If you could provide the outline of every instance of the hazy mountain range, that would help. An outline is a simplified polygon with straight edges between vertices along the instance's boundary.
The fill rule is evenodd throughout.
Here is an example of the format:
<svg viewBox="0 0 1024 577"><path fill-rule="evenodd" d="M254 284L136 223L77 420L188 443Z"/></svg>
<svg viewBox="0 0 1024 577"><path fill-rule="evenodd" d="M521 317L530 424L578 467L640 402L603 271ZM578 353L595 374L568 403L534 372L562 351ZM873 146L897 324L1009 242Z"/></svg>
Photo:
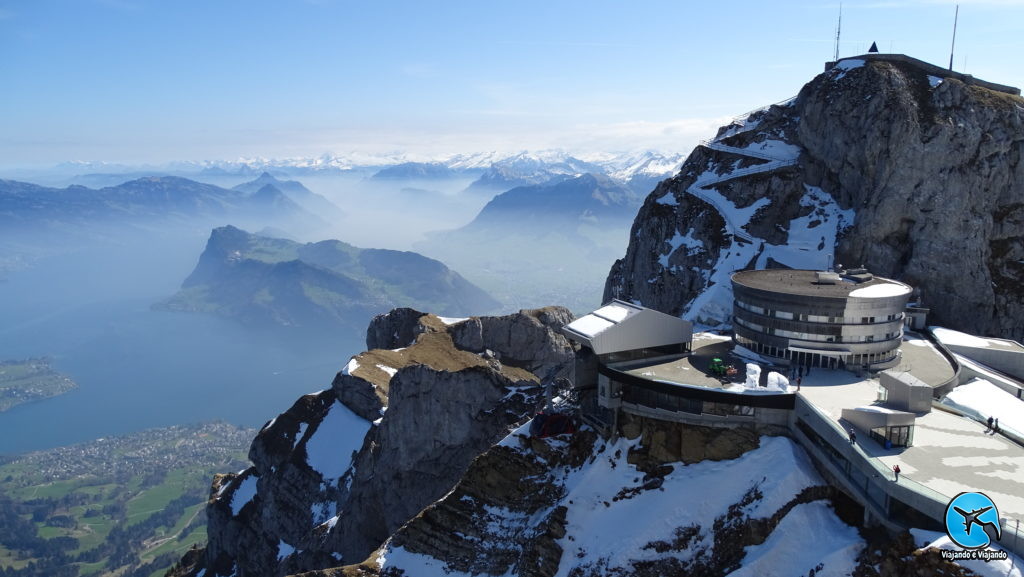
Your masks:
<svg viewBox="0 0 1024 577"><path fill-rule="evenodd" d="M543 183L516 187L493 197L469 223L457 229L430 234L426 240L415 245L416 249L456 267L512 309L535 307L545 302L559 302L579 312L597 304L595 298L610 265L620 253L643 196L624 183L604 174L587 173L582 175L554 177Z"/></svg>
<svg viewBox="0 0 1024 577"><path fill-rule="evenodd" d="M337 207L295 182L282 182L265 173L259 179L229 189L176 176L149 176L98 189L75 185L64 188L55 188L11 180L0 180L0 223L9 226L45 224L49 225L92 224L112 220L121 222L138 223L151 219L192 221L197 218L247 218L272 214L275 220L294 220L306 225L325 224L322 218L312 212L338 211Z"/></svg>
<svg viewBox="0 0 1024 577"><path fill-rule="evenodd" d="M92 183L117 175L136 177L157 174L200 177L243 176L257 177L264 173L295 176L322 175L364 172L377 178L431 179L465 175L477 176L481 180L472 188L486 192L499 192L518 186L545 182L556 176L576 176L586 173L601 173L626 183L653 178L655 182L669 176L678 169L686 154L675 152L669 153L647 150L596 156L576 155L560 150L543 151L491 152L460 154L431 159L416 158L404 153L381 155L355 154L283 159L247 158L232 160L205 160L140 166L101 162L70 162L59 165L45 172ZM30 179L32 173L28 171L15 171L15 177Z"/></svg>

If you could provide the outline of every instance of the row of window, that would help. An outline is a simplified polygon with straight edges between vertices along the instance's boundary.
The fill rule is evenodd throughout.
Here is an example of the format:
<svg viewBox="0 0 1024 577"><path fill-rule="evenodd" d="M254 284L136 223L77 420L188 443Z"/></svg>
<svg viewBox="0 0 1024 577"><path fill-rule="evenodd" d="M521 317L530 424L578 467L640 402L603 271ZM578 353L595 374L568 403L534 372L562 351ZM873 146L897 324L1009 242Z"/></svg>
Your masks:
<svg viewBox="0 0 1024 577"><path fill-rule="evenodd" d="M902 336L901 329L887 333L883 336L877 335L826 335L786 330L773 327L766 327L736 316L734 323L760 333L807 341L835 343L859 343L889 340Z"/></svg>
<svg viewBox="0 0 1024 577"><path fill-rule="evenodd" d="M784 359L799 365L807 365L832 368L841 368L846 365L857 366L868 366L893 360L898 354L898 349L879 353L850 355L843 359L821 354L791 351L787 348L780 348L761 343L737 334L735 337L736 343L756 353L771 357Z"/></svg>
<svg viewBox="0 0 1024 577"><path fill-rule="evenodd" d="M844 317L791 312L765 308L736 299L735 302L737 306L760 315L789 320L794 320L804 322L835 324L873 324L877 322L888 322L903 318L905 313L892 313L883 318L874 316L852 317Z"/></svg>
<svg viewBox="0 0 1024 577"><path fill-rule="evenodd" d="M623 402L635 404L658 409L695 414L707 414L723 416L753 416L755 409L749 406L698 400L671 394L649 390L642 387L623 386Z"/></svg>

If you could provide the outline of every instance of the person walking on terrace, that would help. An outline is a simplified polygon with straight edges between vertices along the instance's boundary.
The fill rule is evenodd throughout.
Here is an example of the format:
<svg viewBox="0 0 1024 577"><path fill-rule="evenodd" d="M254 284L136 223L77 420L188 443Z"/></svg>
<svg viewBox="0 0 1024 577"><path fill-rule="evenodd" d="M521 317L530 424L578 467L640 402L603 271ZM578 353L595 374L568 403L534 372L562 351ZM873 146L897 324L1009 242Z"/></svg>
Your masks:
<svg viewBox="0 0 1024 577"><path fill-rule="evenodd" d="M901 471L900 466L897 464L893 466L893 469L895 478L895 482L898 482Z"/></svg>

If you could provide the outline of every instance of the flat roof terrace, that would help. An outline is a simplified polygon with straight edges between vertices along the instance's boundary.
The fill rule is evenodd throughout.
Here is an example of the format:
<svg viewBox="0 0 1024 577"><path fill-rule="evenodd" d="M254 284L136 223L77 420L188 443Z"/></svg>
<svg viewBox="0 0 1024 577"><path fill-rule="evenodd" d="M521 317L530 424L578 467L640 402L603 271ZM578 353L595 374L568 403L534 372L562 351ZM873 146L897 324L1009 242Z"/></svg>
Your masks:
<svg viewBox="0 0 1024 577"><path fill-rule="evenodd" d="M631 363L629 369L622 369L626 373L649 380L722 390L733 384L743 383L745 379L745 361L731 353L732 345L730 337L714 335L706 333L698 333L693 336L691 353L683 357L667 361L656 361L652 363L639 364ZM737 375L724 382L709 373L708 368L713 358L720 358L726 366L731 366L737 368ZM767 370L762 373L762 382L766 379Z"/></svg>
<svg viewBox="0 0 1024 577"><path fill-rule="evenodd" d="M953 367L945 356L928 340L916 334L908 332L904 334L904 339L900 346L901 359L899 364L890 370L894 372L908 372L918 379L934 388L944 385L956 375Z"/></svg>
<svg viewBox="0 0 1024 577"><path fill-rule="evenodd" d="M860 297L870 298L909 295L913 290L903 283L876 276L862 282L855 282L842 278L834 283L818 283L818 271L794 269L743 270L732 274L732 282L744 287L771 292L782 292L794 295L837 298Z"/></svg>
<svg viewBox="0 0 1024 577"><path fill-rule="evenodd" d="M1024 519L1024 448L1001 435L986 434L984 425L973 420L936 409L917 417L915 424L913 447L886 449L860 431L856 442L866 455L879 460L887 471L897 464L902 468L901 477L915 482L950 499L963 491L983 491L997 503L1001 515ZM845 430L851 425L841 418L842 409L876 405L879 385L876 379L863 380L851 373L840 370L816 369L811 376L805 378L799 395Z"/></svg>
<svg viewBox="0 0 1024 577"><path fill-rule="evenodd" d="M648 363L632 362L623 372L646 379L721 390L745 382L745 364L750 361L732 353L733 346L729 337L703 333L694 334L690 355L666 361L662 360ZM891 370L898 372L908 372L932 387L942 386L955 376L954 369L947 360L930 341L909 332L901 345L901 362ZM710 374L708 369L713 358L720 358L725 365L737 368L737 375L724 381ZM768 372L774 370L788 376L788 368L770 365L757 361L762 367L760 384L765 386ZM822 369L814 368L815 373ZM811 378L809 373L805 381Z"/></svg>
<svg viewBox="0 0 1024 577"><path fill-rule="evenodd" d="M877 459L887 470L899 463L904 477L950 499L962 491L974 490L986 492L999 506L1001 515L1024 519L1024 448L1002 435L985 434L986 426L971 419L936 409L918 416L915 423L913 447L887 449L862 434L858 436L858 445L869 457ZM879 382L875 379L862 379L851 373L839 370L815 369L813 373L805 377L799 395L845 430L851 425L841 418L842 409L877 405ZM907 371L933 387L941 385L954 376L953 369L945 358L930 341L908 332L901 347L902 359L895 371Z"/></svg>

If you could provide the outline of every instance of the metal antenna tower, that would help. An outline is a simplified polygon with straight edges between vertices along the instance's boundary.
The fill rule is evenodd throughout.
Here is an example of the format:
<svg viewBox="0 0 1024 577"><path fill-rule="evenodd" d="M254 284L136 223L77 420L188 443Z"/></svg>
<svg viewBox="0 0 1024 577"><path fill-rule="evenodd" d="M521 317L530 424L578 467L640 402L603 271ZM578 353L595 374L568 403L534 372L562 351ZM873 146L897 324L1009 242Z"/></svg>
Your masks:
<svg viewBox="0 0 1024 577"><path fill-rule="evenodd" d="M834 62L838 61L839 48L841 27L842 9L842 3L840 3L839 8L839 14L836 31L835 47L834 52L834 56L833 60Z"/></svg>
<svg viewBox="0 0 1024 577"><path fill-rule="evenodd" d="M953 54L955 46L955 41L958 16L959 5L957 3L956 7L954 23L953 34L952 39L950 60L949 67L949 71L952 71L953 67Z"/></svg>

